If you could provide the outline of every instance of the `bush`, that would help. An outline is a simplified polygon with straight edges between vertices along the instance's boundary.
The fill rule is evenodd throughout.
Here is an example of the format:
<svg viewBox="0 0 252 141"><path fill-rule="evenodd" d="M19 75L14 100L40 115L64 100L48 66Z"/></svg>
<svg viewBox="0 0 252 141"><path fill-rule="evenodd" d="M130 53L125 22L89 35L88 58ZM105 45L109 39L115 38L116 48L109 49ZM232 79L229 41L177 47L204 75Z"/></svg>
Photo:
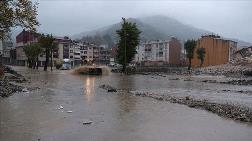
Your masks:
<svg viewBox="0 0 252 141"><path fill-rule="evenodd" d="M56 69L60 69L62 67L63 63L63 61L61 60L57 60L56 59L55 64Z"/></svg>

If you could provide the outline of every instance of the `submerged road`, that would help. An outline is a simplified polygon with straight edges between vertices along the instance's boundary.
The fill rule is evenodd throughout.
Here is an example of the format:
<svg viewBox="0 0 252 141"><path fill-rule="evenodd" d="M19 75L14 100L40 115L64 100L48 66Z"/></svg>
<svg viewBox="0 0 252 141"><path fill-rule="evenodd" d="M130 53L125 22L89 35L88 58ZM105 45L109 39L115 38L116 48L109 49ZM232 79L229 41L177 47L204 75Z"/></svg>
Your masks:
<svg viewBox="0 0 252 141"><path fill-rule="evenodd" d="M165 141L169 140L174 141L211 141L215 140L228 141L251 141L252 137L252 125L223 118L209 112L163 101L159 101L145 97L138 97L126 94L124 95L119 95L115 93L108 93L104 90L98 87L102 84L108 84L120 89L132 91L151 91L176 95L191 95L199 98L203 97L216 101L229 101L235 103L244 104L251 107L252 97L250 93L252 87L246 86L236 86L232 85L203 83L193 81L169 80L175 76L169 76L165 77L146 75L137 75L123 76L119 74L112 74L105 76L81 76L73 75L68 71L40 72L28 71L25 68L18 70L31 80L30 86L39 86L41 89L25 93L17 93L7 98L0 98L0 141L105 141ZM241 90L249 92L244 94L237 93L236 90ZM222 90L233 90L228 92Z"/></svg>

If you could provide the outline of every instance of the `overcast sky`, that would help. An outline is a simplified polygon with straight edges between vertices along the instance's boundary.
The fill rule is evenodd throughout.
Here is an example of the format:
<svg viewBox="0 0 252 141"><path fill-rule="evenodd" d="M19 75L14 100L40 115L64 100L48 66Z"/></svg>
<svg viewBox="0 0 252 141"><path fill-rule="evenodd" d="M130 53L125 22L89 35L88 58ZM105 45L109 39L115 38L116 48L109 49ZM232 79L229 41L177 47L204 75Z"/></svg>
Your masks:
<svg viewBox="0 0 252 141"><path fill-rule="evenodd" d="M120 22L122 16L127 18L131 17L135 18L139 17L157 15L164 15L172 17L186 24L192 25L196 27L214 32L226 37L241 39L245 41L252 42L252 1L248 0L233 0L229 1L223 0L206 0L202 1L198 0L160 0L158 1L152 0L82 0L36 0L39 2L38 9L38 18L41 25L39 31L47 33L52 33L59 36L76 34L84 31L88 31L119 22Z"/></svg>

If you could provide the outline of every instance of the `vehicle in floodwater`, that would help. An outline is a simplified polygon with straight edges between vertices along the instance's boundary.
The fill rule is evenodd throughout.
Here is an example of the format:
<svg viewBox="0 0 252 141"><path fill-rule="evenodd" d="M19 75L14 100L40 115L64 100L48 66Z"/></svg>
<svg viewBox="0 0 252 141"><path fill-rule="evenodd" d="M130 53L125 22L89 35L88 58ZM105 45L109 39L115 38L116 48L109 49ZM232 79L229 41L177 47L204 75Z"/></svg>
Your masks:
<svg viewBox="0 0 252 141"><path fill-rule="evenodd" d="M63 63L61 69L62 70L70 70L71 68L71 63L70 59L63 59Z"/></svg>

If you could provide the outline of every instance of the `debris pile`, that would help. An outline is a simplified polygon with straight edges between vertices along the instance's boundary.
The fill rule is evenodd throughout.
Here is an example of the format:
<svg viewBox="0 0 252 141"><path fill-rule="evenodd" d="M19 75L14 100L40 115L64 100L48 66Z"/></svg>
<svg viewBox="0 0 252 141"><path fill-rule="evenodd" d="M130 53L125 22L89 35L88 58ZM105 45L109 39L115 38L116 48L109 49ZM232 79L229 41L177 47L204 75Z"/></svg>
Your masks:
<svg viewBox="0 0 252 141"><path fill-rule="evenodd" d="M103 89L107 90L107 92L117 92L116 88L111 87L113 86L103 84L103 85L98 86Z"/></svg>
<svg viewBox="0 0 252 141"><path fill-rule="evenodd" d="M26 92L28 91L27 88L23 87L24 86L20 86L16 84L15 85L15 81L17 83L21 83L26 81L26 79L20 74L15 71L11 68L7 66L3 66L4 74L4 75L2 79L0 79L0 97L7 97L16 92Z"/></svg>
<svg viewBox="0 0 252 141"><path fill-rule="evenodd" d="M252 122L252 112L250 108L238 105L235 105L227 103L226 104L220 103L216 103L205 100L195 99L189 96L181 97L172 96L168 95L161 95L145 92L138 92L134 91L136 92L130 92L136 96L149 97L157 100L164 101L169 101L169 102L181 104L186 105L190 107L202 109L206 110L219 115L219 116L226 117L232 119L241 121L246 122Z"/></svg>
<svg viewBox="0 0 252 141"><path fill-rule="evenodd" d="M201 68L195 71L199 71L206 74L217 75L235 76L239 76L248 74L252 73L252 66L251 64L245 65L239 65L230 64L226 64L222 65L212 66Z"/></svg>
<svg viewBox="0 0 252 141"><path fill-rule="evenodd" d="M24 88L24 87L17 85L14 84L10 82L6 79L2 79L4 80L0 80L0 97L7 97L11 95L12 93L17 92L22 92Z"/></svg>

